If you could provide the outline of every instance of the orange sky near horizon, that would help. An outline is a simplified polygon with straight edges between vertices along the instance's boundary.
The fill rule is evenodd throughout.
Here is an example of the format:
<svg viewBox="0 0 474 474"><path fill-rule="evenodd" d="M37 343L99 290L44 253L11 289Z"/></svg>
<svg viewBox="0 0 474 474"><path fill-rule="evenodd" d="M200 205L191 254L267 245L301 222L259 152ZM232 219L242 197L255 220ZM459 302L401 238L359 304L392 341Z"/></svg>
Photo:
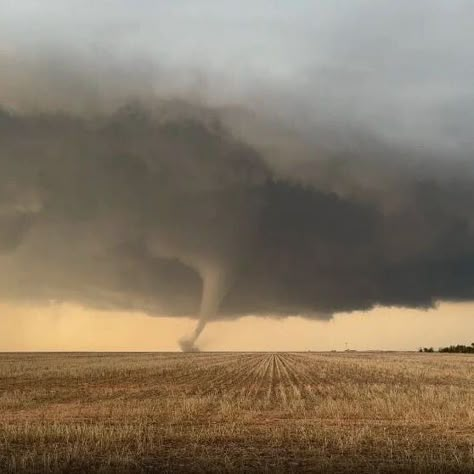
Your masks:
<svg viewBox="0 0 474 474"><path fill-rule="evenodd" d="M347 348L358 350L415 350L421 346L437 347L453 344L470 344L474 339L474 303L441 303L437 308L429 310L390 308L379 307L367 312L355 312L347 314L338 314L330 321L311 320L299 317L291 317L280 319L256 317L250 316L230 321L210 322L198 341L198 345L202 350L257 351L343 350ZM69 304L54 304L38 307L0 303L0 351L179 351L178 340L192 331L195 321L189 318L153 317L137 312L118 312L95 310Z"/></svg>

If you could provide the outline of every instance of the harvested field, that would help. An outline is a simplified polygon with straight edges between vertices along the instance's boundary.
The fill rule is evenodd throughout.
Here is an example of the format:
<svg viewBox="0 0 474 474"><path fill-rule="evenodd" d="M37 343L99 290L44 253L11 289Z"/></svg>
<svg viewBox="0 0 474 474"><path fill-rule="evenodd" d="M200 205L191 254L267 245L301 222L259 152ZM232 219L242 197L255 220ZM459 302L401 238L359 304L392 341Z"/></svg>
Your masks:
<svg viewBox="0 0 474 474"><path fill-rule="evenodd" d="M79 353L57 354L0 354L0 472L7 472L331 472L474 472L474 357L469 355L401 353L181 353L102 354Z"/></svg>

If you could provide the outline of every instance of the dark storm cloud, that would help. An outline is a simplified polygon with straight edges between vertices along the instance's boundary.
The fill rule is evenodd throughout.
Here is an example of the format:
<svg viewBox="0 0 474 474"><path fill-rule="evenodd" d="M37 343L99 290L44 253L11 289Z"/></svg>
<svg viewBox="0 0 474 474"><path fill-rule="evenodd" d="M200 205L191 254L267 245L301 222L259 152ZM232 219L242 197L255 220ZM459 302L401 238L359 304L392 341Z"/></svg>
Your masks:
<svg viewBox="0 0 474 474"><path fill-rule="evenodd" d="M123 107L114 114L87 119L57 114L20 115L2 111L0 123L1 210L0 225L2 273L0 289L3 297L32 301L63 299L101 307L142 309L153 314L197 314L203 285L209 279L214 295L209 317L232 317L248 314L277 315L300 314L322 318L336 311L365 309L377 304L430 307L437 299L466 299L474 298L473 177L459 172L422 179L418 174L390 173L394 181L384 189L373 191L384 179L378 168L363 160L366 150L347 150L344 161L329 157L306 164L306 175L321 175L322 180L286 177L272 168L271 157L236 139L224 127L217 111L172 102L146 108L136 104ZM352 177L349 158L356 161L369 181L362 184ZM390 153L390 164L397 170L396 151L376 145L381 158ZM398 151L401 171L405 150Z"/></svg>

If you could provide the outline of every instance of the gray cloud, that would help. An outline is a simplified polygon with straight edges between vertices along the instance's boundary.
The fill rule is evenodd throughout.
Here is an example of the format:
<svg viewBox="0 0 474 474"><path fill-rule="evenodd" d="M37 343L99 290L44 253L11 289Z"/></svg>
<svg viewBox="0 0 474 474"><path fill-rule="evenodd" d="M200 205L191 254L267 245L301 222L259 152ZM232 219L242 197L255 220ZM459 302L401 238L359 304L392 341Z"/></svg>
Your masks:
<svg viewBox="0 0 474 474"><path fill-rule="evenodd" d="M304 172L274 171L270 156L232 137L222 124L219 112L170 102L148 109L134 104L111 115L88 119L58 115L21 116L3 112L0 135L1 186L4 192L1 220L3 282L1 286L4 295L28 299L65 298L96 305L139 308L156 314L196 314L201 296L201 287L207 276L219 280L217 291L220 317L247 314L329 314L335 311L362 309L378 304L429 306L436 300L474 297L472 257L474 253L472 174L408 173L404 164L405 150L396 151L379 145L304 163ZM387 156L394 171L389 171L390 182L380 170ZM365 161L366 149L376 155ZM363 169L353 173L353 162ZM382 165L372 165L379 156Z"/></svg>

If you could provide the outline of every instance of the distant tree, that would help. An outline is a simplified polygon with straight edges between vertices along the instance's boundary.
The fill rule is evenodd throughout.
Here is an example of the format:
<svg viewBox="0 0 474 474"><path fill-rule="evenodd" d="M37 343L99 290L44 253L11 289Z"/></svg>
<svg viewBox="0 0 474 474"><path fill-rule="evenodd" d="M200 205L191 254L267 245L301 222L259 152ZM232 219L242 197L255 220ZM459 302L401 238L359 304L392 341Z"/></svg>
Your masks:
<svg viewBox="0 0 474 474"><path fill-rule="evenodd" d="M439 349L439 352L450 353L474 353L474 343L471 343L471 345L452 345L447 347L443 347Z"/></svg>

